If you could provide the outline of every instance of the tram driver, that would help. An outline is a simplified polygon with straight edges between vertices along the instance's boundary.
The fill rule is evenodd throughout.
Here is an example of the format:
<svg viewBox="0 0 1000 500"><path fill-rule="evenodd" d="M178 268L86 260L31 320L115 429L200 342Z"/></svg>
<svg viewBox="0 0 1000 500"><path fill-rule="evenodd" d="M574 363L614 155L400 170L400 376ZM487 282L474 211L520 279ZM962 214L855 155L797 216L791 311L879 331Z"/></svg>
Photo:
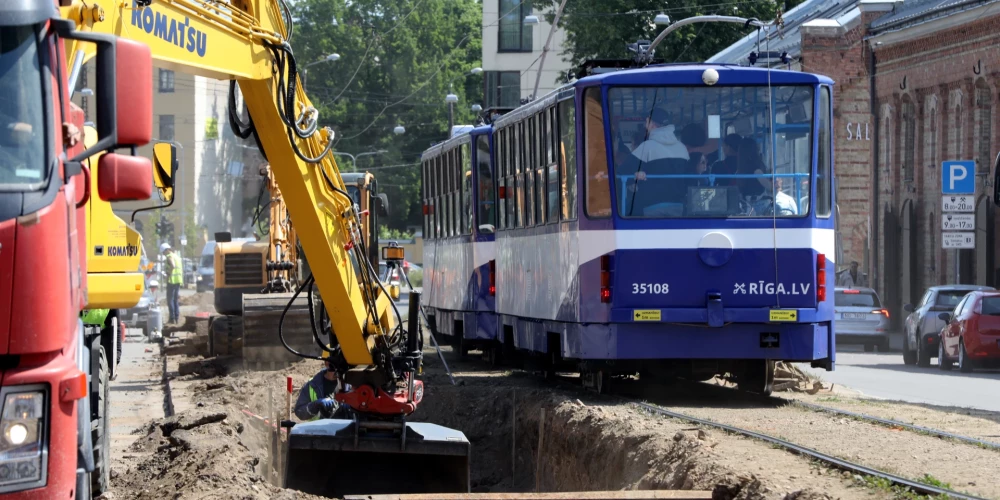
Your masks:
<svg viewBox="0 0 1000 500"><path fill-rule="evenodd" d="M690 160L687 147L680 141L675 133L675 126L668 123L669 114L661 108L654 108L646 122L646 138L622 163L620 174L634 176L634 181L627 182L626 195L622 209L622 213L627 216L682 215L687 186L692 184L692 179L665 178L657 176L687 174Z"/></svg>

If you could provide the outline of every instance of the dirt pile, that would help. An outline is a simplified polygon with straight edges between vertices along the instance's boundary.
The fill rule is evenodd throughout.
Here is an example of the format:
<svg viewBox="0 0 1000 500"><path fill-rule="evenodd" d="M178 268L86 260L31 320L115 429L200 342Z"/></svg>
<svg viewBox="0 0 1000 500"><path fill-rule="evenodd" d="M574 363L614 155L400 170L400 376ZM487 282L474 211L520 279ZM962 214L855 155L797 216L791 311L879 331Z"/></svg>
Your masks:
<svg viewBox="0 0 1000 500"><path fill-rule="evenodd" d="M181 296L178 301L180 306L196 306L196 312L215 312L214 303L214 293L210 291L208 292L200 292L187 296Z"/></svg>
<svg viewBox="0 0 1000 500"><path fill-rule="evenodd" d="M316 498L294 492L280 489L268 483L260 472L266 457L260 452L267 449L264 441L266 434L251 418L239 412L200 409L168 418L155 421L145 429L145 435L137 440L128 451L148 455L145 459L118 476L122 484L115 484L117 493L124 498L147 499L173 498L178 499L265 500L270 499Z"/></svg>

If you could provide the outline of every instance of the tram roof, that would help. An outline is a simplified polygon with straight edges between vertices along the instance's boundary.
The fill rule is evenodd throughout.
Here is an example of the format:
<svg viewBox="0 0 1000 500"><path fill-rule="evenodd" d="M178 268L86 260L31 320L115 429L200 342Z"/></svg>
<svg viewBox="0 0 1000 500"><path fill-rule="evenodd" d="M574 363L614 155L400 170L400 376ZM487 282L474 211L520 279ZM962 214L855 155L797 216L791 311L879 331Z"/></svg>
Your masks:
<svg viewBox="0 0 1000 500"><path fill-rule="evenodd" d="M714 85L767 85L769 81L771 85L833 84L833 80L824 76L803 72L731 65L709 64L673 64L653 65L641 68L622 70L588 76L576 82L576 86L585 86L596 83L607 85L679 85L706 86L702 80L702 75L705 70L711 68L719 72L719 81ZM669 74L669 81L663 78Z"/></svg>

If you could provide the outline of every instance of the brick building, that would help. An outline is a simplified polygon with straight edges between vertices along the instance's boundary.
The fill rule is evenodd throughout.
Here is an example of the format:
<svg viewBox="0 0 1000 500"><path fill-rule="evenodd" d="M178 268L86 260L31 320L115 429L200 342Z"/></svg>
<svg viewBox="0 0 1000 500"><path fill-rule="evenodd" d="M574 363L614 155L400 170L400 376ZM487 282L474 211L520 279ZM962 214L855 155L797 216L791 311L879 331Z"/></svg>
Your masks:
<svg viewBox="0 0 1000 500"><path fill-rule="evenodd" d="M856 1L810 0L799 6L813 12L835 3L838 16L813 16L796 25L791 69L824 74L835 80L835 169L839 215L838 242L838 267L857 259L899 320L904 302L917 302L927 286L957 282L1000 286L995 240L997 221L991 200L993 160L1000 145L1000 128L992 111L998 101L1000 64L1000 0L866 0ZM942 250L941 245L941 162L953 160L976 161L976 246L974 250ZM722 62L745 62L749 49L740 54L731 47Z"/></svg>

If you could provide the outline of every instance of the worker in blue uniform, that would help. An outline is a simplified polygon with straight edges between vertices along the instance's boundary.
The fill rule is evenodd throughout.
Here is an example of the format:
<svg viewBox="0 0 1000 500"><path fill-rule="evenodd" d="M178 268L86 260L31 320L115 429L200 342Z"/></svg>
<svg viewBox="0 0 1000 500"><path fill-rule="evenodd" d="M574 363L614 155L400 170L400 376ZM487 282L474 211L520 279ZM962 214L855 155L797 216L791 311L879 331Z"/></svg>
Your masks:
<svg viewBox="0 0 1000 500"><path fill-rule="evenodd" d="M325 367L319 372L306 384L300 390L295 406L295 414L300 420L305 421L315 420L321 418L347 418L349 407L333 399L336 393L350 391L351 387L340 380L336 371L331 368L330 353L324 350L322 354Z"/></svg>

